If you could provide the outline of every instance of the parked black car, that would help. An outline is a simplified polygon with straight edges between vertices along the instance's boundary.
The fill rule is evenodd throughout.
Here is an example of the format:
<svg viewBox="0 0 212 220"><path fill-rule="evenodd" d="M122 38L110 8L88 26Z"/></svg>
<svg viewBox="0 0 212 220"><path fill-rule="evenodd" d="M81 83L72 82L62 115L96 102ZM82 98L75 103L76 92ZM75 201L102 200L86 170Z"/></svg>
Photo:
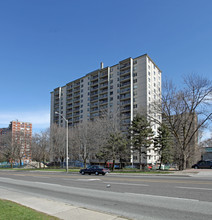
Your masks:
<svg viewBox="0 0 212 220"><path fill-rule="evenodd" d="M90 175L93 174L98 175L100 174L105 175L105 174L110 172L110 170L106 168L96 165L93 165L85 169L81 169L80 172L82 175L86 174L86 173Z"/></svg>
<svg viewBox="0 0 212 220"><path fill-rule="evenodd" d="M193 165L192 168L199 169L212 169L212 161L206 161L202 160L200 161L196 164Z"/></svg>

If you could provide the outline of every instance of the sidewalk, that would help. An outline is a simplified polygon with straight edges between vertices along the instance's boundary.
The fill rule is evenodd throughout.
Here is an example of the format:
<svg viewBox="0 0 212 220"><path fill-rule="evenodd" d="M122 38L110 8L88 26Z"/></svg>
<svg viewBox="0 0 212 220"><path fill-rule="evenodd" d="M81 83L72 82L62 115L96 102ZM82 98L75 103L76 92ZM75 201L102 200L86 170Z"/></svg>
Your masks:
<svg viewBox="0 0 212 220"><path fill-rule="evenodd" d="M12 201L18 203L22 205L47 214L53 216L60 218L58 219L69 220L101 220L125 220L127 219L123 218L113 215L99 212L86 209L69 205L65 203L38 197L33 196L26 194L19 193L14 191L10 191L2 188L0 188L0 198L3 199Z"/></svg>

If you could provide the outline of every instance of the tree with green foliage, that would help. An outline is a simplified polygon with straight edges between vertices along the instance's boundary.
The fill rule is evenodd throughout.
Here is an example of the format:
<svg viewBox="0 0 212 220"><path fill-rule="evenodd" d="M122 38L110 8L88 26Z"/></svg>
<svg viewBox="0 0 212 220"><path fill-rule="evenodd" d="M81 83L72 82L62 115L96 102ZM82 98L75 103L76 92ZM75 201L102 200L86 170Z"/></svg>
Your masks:
<svg viewBox="0 0 212 220"><path fill-rule="evenodd" d="M161 164L165 164L170 163L173 161L173 157L172 152L173 154L172 147L172 138L170 132L168 128L165 124L162 124L158 129L158 134L154 139L154 145L155 151L157 151L160 157L160 164L159 169L161 169Z"/></svg>
<svg viewBox="0 0 212 220"><path fill-rule="evenodd" d="M113 163L112 166L112 170L114 170L115 162L115 161L117 158L120 162L122 167L122 161L128 158L129 158L129 154L128 141L121 132L118 131L114 133L111 133L109 138L104 148L102 153L105 153L105 156L108 158L112 159Z"/></svg>
<svg viewBox="0 0 212 220"><path fill-rule="evenodd" d="M137 114L134 118L129 129L129 136L132 146L133 153L134 152L138 152L139 161L140 169L144 168L144 163L142 160L142 158L146 160L147 148L150 147L153 142L153 136L154 134L151 127L150 123L144 115L141 115Z"/></svg>

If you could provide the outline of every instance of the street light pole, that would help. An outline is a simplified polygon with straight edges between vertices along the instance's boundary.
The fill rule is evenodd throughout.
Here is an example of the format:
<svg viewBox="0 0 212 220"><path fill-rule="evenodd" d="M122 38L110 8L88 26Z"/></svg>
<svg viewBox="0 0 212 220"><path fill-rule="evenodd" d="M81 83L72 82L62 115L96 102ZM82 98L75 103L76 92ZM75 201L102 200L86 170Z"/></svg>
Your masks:
<svg viewBox="0 0 212 220"><path fill-rule="evenodd" d="M68 164L69 160L68 153L68 121L63 115L58 112L56 112L54 113L59 115L65 120L66 124L66 171L68 174Z"/></svg>

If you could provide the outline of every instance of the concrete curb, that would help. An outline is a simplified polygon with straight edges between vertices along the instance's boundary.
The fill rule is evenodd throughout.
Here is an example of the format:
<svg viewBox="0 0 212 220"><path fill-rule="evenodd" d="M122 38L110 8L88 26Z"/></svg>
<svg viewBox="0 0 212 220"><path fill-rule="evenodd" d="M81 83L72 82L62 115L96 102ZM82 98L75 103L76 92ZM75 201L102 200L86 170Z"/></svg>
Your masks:
<svg viewBox="0 0 212 220"><path fill-rule="evenodd" d="M61 202L44 198L37 197L27 194L20 193L1 188L0 189L0 198L3 199L12 201L22 205L33 209L37 211L45 213L51 216L54 216L64 220L85 220L83 219L90 220L126 220L126 218L124 218L117 216L105 213L103 213L78 207L73 206L66 203Z"/></svg>

